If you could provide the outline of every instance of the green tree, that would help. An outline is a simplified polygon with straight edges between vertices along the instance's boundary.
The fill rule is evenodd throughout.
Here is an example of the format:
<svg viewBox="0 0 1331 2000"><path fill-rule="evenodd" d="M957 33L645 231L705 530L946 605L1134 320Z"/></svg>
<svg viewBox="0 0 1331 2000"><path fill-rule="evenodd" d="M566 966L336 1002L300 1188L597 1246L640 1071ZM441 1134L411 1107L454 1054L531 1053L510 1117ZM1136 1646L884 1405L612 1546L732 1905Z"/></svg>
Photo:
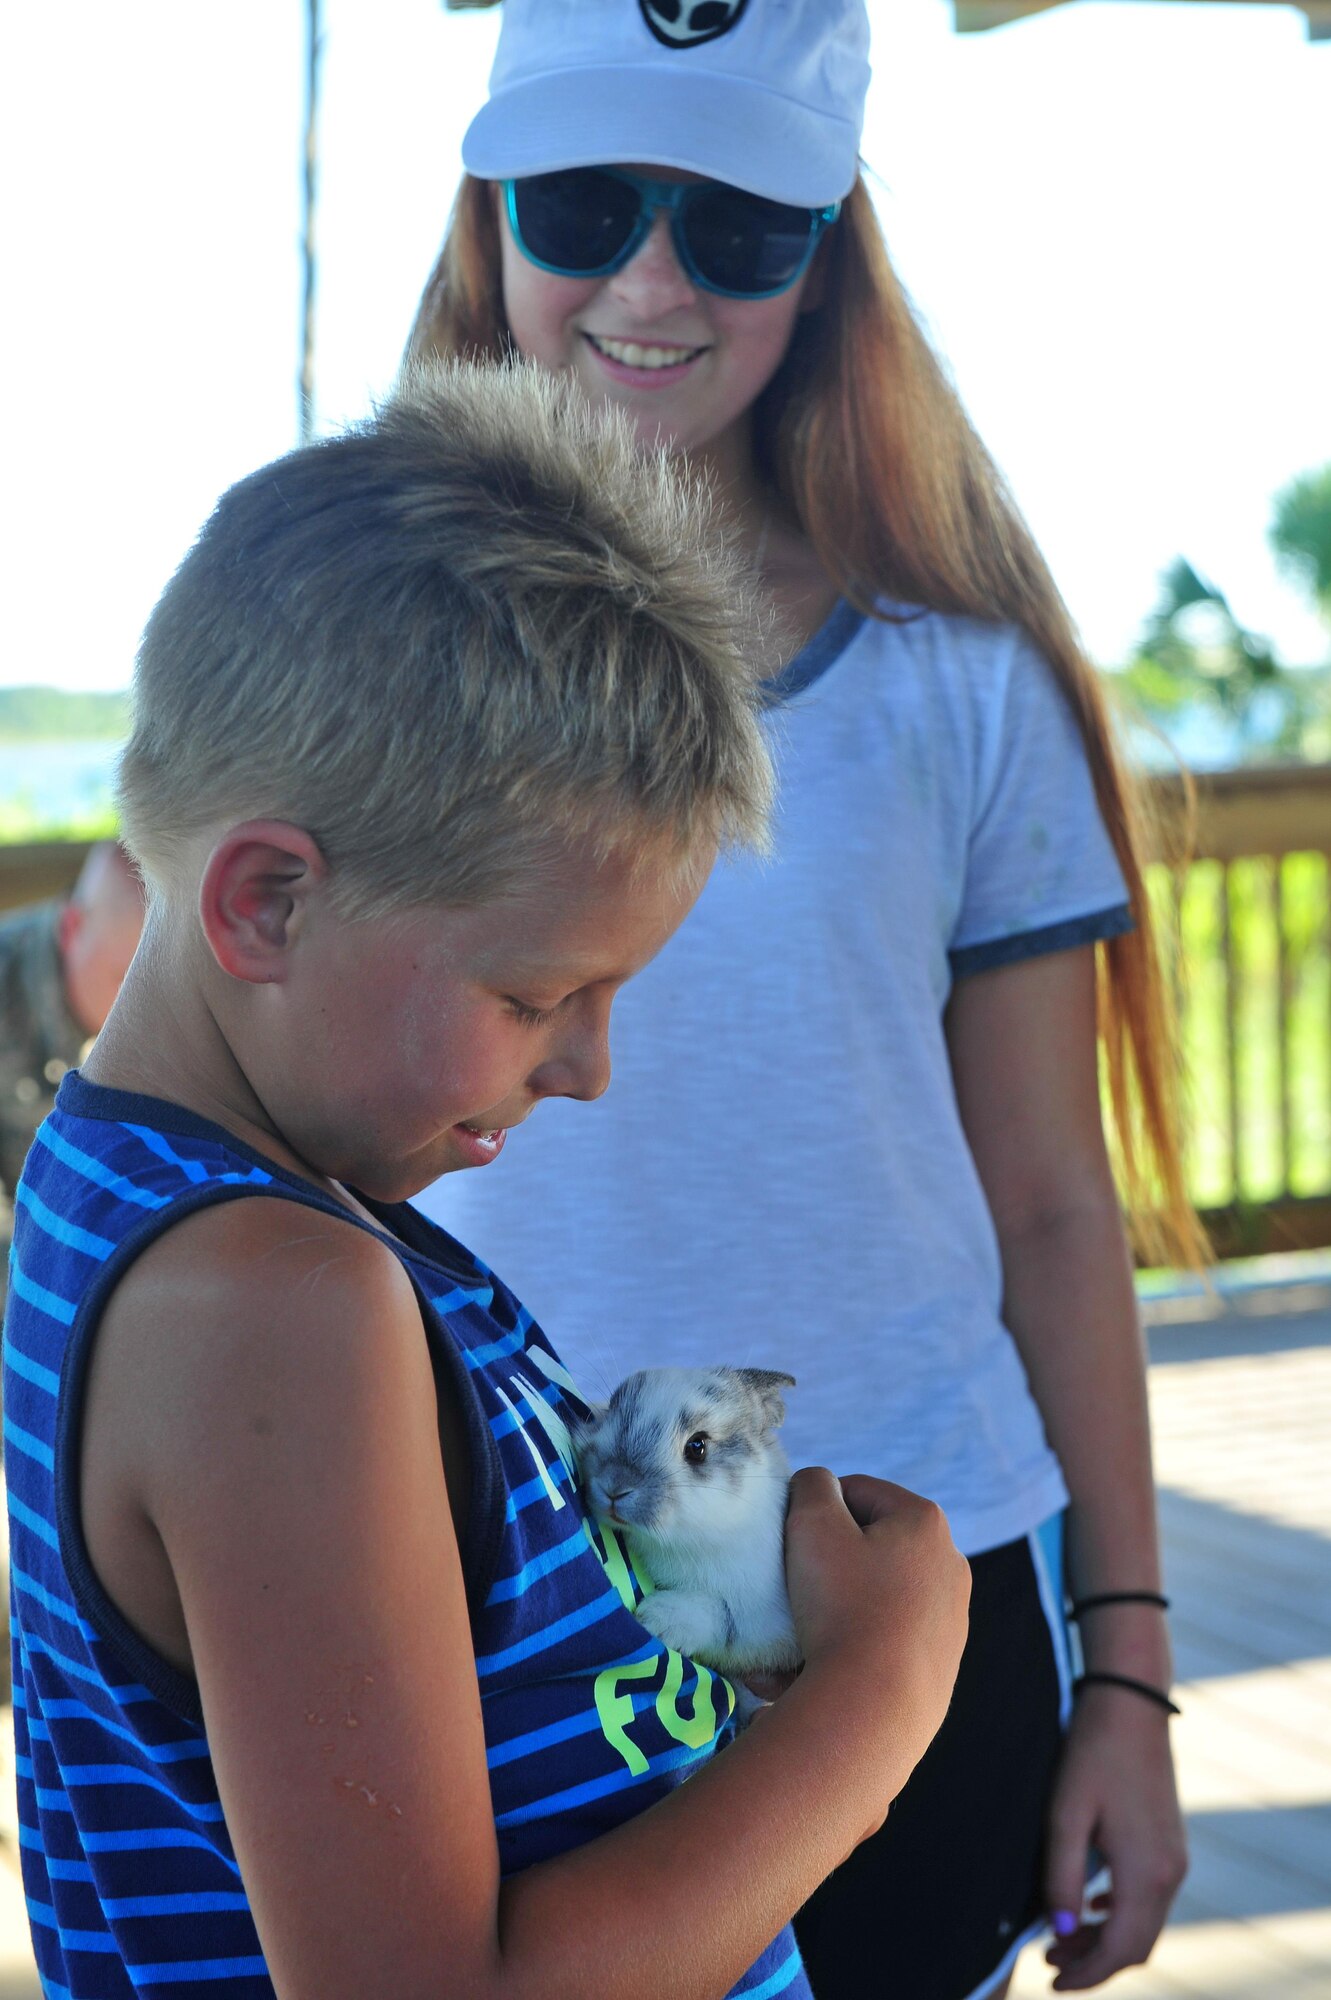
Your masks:
<svg viewBox="0 0 1331 2000"><path fill-rule="evenodd" d="M1281 570L1310 592L1324 618L1331 622L1331 462L1321 467L1296 476L1276 494L1269 536Z"/></svg>
<svg viewBox="0 0 1331 2000"><path fill-rule="evenodd" d="M1283 669L1269 641L1242 625L1222 591L1180 556L1162 575L1160 597L1120 682L1139 711L1167 734L1184 714L1211 711L1222 719L1241 759L1325 755L1326 699L1320 679Z"/></svg>

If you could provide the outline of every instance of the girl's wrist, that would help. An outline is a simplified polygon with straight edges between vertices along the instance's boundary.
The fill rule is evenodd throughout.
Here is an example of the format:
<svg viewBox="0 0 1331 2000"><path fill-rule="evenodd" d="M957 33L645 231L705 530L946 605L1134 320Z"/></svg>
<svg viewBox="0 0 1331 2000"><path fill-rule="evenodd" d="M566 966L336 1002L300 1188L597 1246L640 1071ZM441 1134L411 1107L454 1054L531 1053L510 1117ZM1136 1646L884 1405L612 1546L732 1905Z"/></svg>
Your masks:
<svg viewBox="0 0 1331 2000"><path fill-rule="evenodd" d="M1090 1691L1105 1689L1115 1696L1126 1696L1131 1703L1144 1704L1161 1718L1173 1717L1180 1713L1166 1686L1132 1676L1111 1672L1088 1672L1073 1681L1072 1694L1079 1704Z"/></svg>
<svg viewBox="0 0 1331 2000"><path fill-rule="evenodd" d="M1167 1613L1171 1602L1163 1593L1155 1589L1134 1588L1109 1590L1088 1594L1072 1599L1068 1615L1075 1622L1094 1612L1117 1608L1127 1605L1144 1605Z"/></svg>
<svg viewBox="0 0 1331 2000"><path fill-rule="evenodd" d="M1094 1620L1079 1621L1081 1654L1087 1671L1118 1672L1161 1686L1167 1686L1173 1671L1172 1648L1166 1621L1158 1609L1140 1605L1120 1605L1096 1613Z"/></svg>

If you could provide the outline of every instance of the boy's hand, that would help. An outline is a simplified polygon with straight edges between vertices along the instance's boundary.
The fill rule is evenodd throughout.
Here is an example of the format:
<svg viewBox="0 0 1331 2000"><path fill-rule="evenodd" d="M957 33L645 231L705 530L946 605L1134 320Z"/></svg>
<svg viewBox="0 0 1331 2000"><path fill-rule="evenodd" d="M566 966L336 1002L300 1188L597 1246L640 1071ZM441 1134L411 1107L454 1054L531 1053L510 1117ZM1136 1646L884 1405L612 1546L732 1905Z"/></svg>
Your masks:
<svg viewBox="0 0 1331 2000"><path fill-rule="evenodd" d="M786 1530L787 1582L808 1676L839 1670L861 1692L857 1725L870 1733L883 1732L897 1754L910 1745L918 1762L945 1716L968 1631L970 1568L953 1544L945 1516L936 1505L893 1483L858 1474L838 1481L828 1470L814 1467L801 1470L792 1479Z"/></svg>

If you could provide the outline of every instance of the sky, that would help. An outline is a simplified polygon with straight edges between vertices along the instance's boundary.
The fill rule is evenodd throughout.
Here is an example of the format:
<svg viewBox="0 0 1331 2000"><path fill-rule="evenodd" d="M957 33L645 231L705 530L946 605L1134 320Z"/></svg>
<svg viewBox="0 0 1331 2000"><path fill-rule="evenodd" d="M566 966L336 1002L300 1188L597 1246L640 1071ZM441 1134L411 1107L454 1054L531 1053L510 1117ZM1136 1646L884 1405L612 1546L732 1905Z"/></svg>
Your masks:
<svg viewBox="0 0 1331 2000"><path fill-rule="evenodd" d="M1121 662L1157 598L1159 573L1179 553L1225 589L1238 615L1297 666L1327 658L1328 633L1276 569L1265 538L1274 492L1297 472L1331 460L1331 258L1327 256L1331 43L1311 43L1296 9L1234 0L1082 0L992 32L957 37L946 0L870 0L874 67L863 148L895 261L978 426L1027 515L1097 659ZM295 442L300 303L300 160L305 65L303 1L47 0L5 10L0 33L0 161L7 195L3 356L9 387L2 683L113 690L128 684L137 636L157 594L224 486ZM462 130L482 98L497 25L495 13L445 13L438 0L325 0L316 369L320 425L356 417L388 389L457 184Z"/></svg>

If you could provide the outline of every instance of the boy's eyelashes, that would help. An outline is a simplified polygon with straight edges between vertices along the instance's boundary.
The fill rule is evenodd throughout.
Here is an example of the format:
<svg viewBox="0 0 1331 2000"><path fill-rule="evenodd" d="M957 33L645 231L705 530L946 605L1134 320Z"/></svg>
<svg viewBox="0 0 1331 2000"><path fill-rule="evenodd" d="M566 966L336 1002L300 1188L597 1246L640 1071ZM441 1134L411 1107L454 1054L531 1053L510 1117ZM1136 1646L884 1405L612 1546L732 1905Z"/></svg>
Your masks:
<svg viewBox="0 0 1331 2000"><path fill-rule="evenodd" d="M515 1017L526 1025L534 1027L545 1025L553 1018L562 1002L544 1009L530 1005L514 996L505 996L507 1006Z"/></svg>

